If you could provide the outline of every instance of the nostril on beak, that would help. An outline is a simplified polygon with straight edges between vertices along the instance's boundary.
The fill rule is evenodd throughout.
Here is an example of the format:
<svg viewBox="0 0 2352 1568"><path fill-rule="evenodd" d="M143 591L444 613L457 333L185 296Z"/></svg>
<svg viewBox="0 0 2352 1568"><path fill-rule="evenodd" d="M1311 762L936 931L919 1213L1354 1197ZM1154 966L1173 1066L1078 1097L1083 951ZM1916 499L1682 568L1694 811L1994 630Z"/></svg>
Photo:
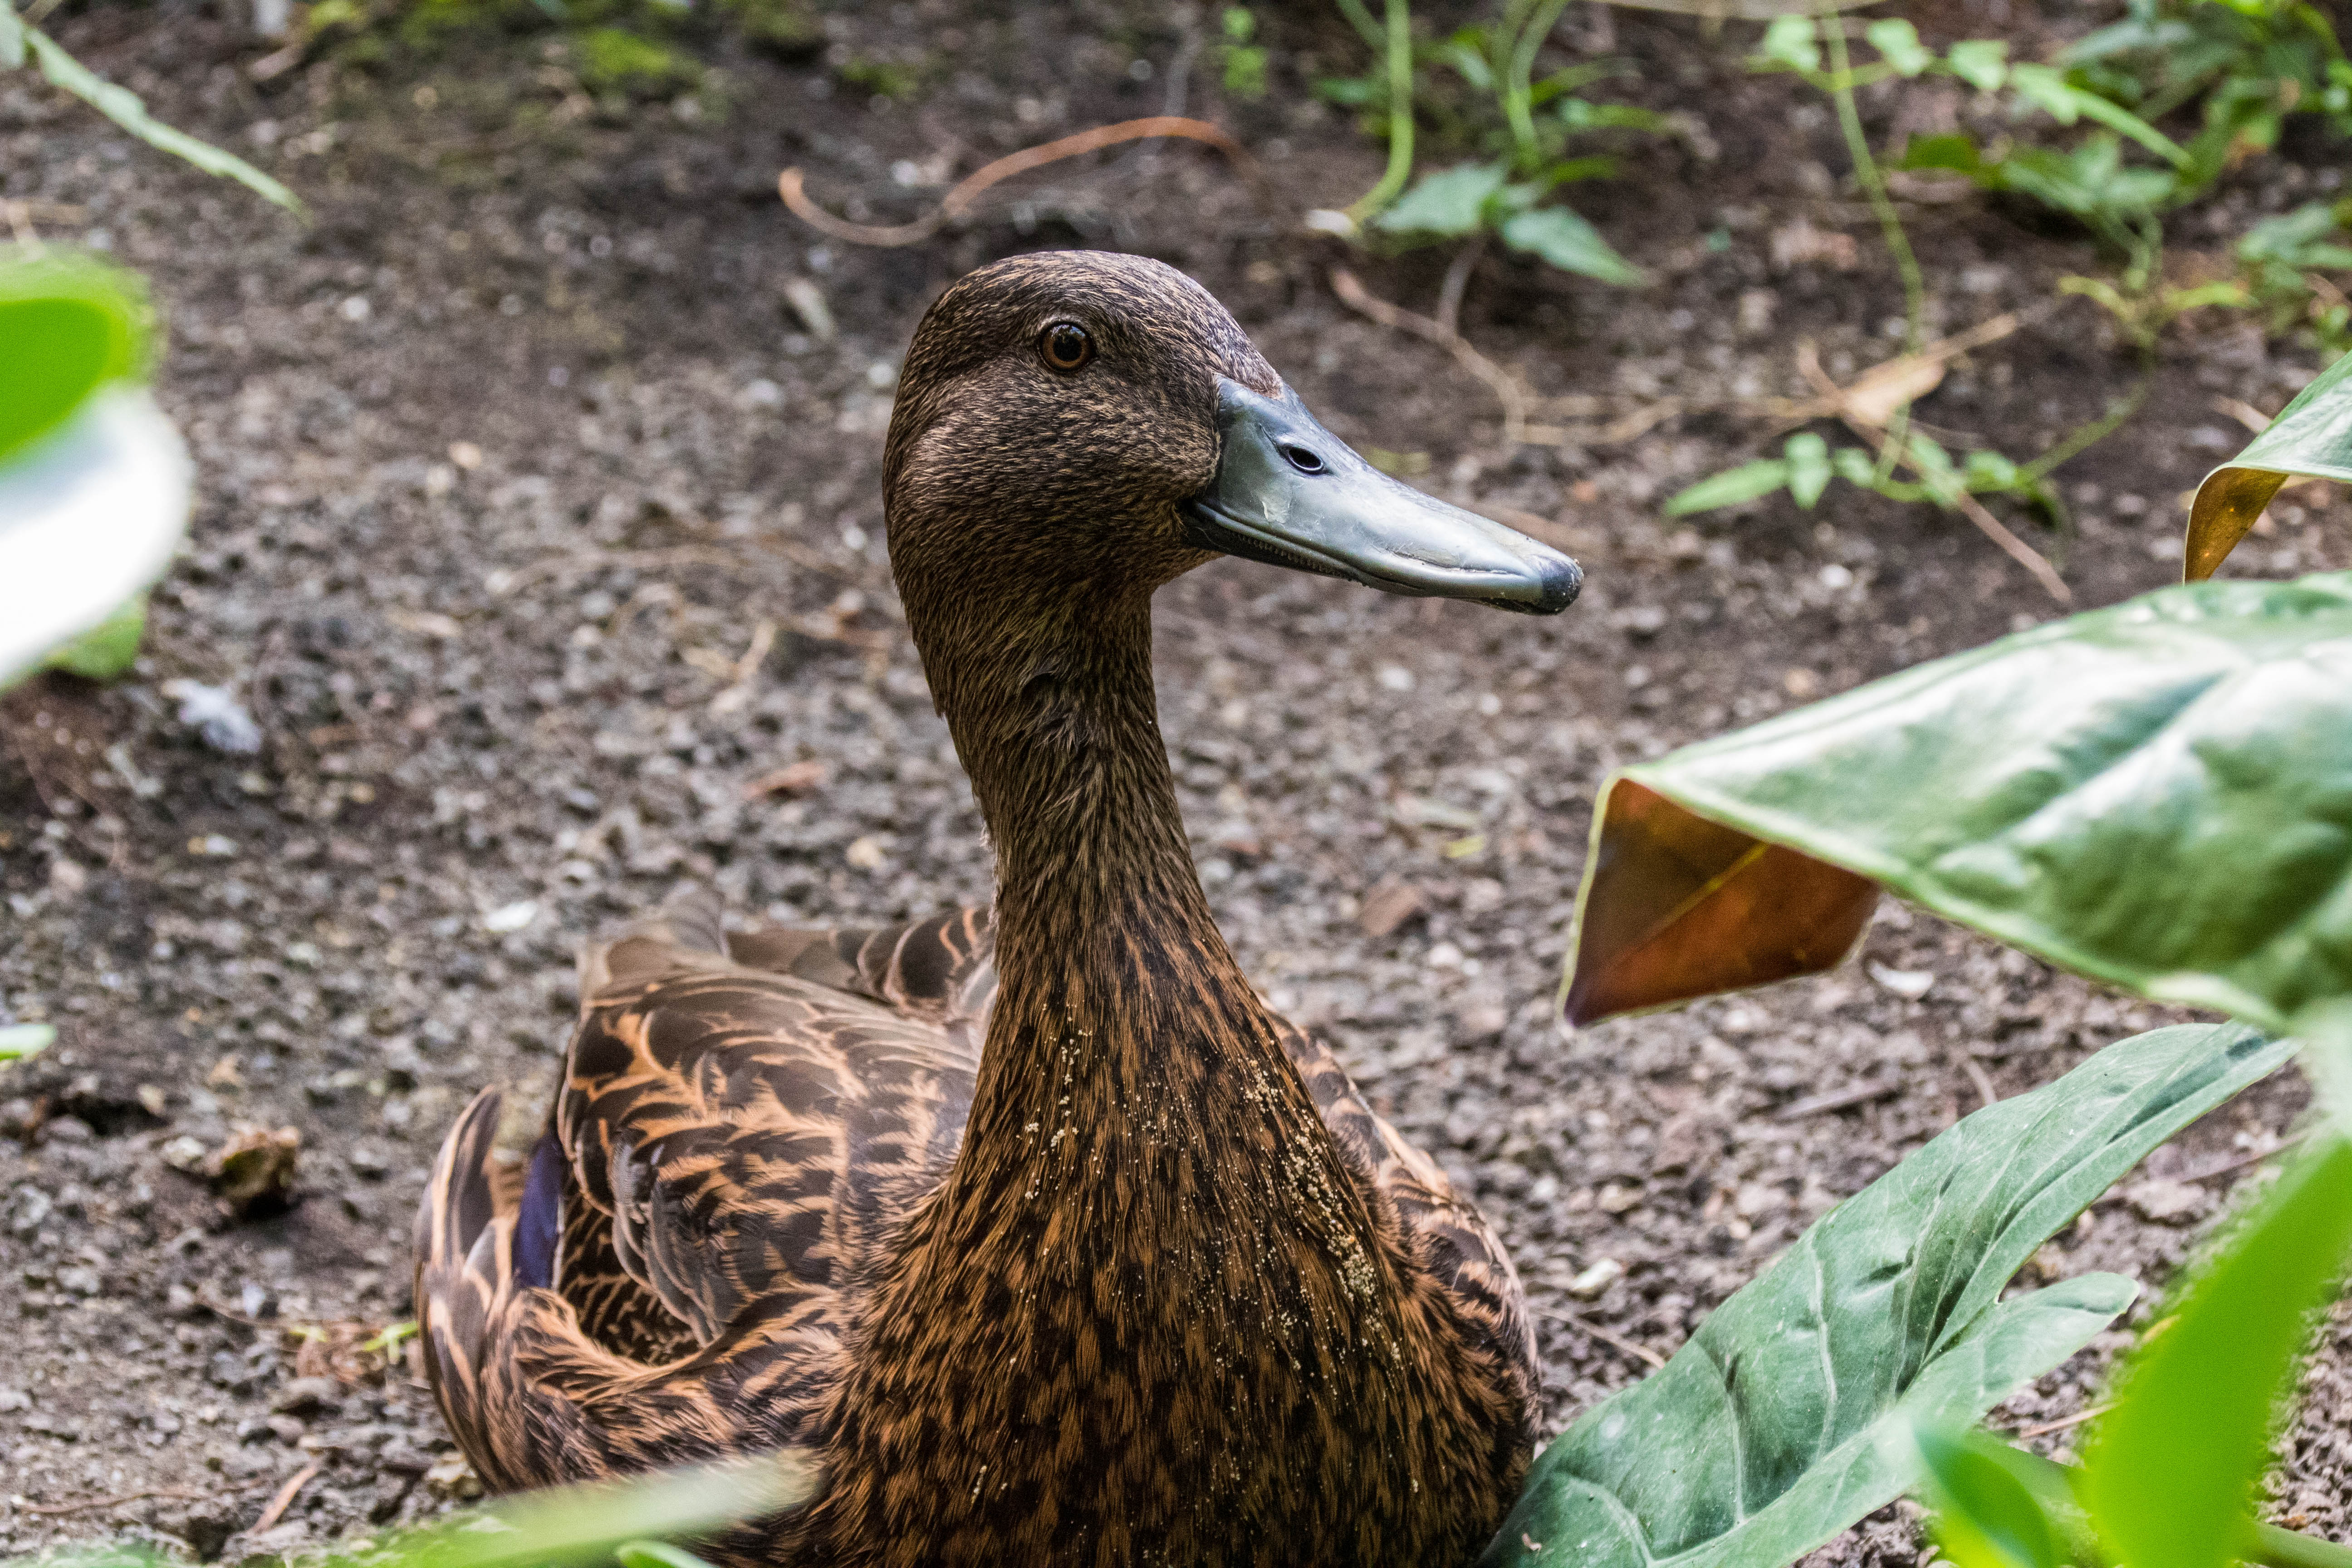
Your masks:
<svg viewBox="0 0 2352 1568"><path fill-rule="evenodd" d="M1325 471L1326 465L1319 456L1311 450L1296 445L1284 444L1279 448L1286 460L1300 472L1306 474L1318 474Z"/></svg>

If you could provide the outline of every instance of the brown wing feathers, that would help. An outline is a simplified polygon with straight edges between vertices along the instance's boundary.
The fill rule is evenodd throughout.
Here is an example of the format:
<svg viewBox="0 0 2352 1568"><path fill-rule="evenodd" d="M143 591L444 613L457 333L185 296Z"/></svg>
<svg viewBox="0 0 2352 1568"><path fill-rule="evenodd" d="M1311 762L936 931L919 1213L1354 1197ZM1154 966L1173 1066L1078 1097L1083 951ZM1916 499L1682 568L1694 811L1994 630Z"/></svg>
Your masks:
<svg viewBox="0 0 2352 1568"><path fill-rule="evenodd" d="M898 1222L938 1181L957 1148L994 981L992 935L984 908L884 930L767 930L726 935L692 908L642 926L586 957L584 971L605 988L588 996L554 1121L565 1167L555 1297L520 1289L514 1279L513 1214L522 1180L490 1152L499 1100L488 1092L468 1109L445 1146L418 1227L425 1354L455 1426L509 1486L581 1475L576 1457L605 1447L579 1424L625 1395L637 1426L658 1405L663 1458L706 1451L736 1428L680 1388L761 1386L780 1405L762 1425L777 1439L799 1436L847 1316ZM1536 1370L1522 1293L1507 1255L1485 1220L1457 1198L1441 1170L1371 1110L1326 1046L1292 1027L1283 1042L1328 1123L1416 1252L1532 1395ZM651 1372L682 1384L649 1405ZM498 1416L519 1403L537 1413L521 1424Z"/></svg>

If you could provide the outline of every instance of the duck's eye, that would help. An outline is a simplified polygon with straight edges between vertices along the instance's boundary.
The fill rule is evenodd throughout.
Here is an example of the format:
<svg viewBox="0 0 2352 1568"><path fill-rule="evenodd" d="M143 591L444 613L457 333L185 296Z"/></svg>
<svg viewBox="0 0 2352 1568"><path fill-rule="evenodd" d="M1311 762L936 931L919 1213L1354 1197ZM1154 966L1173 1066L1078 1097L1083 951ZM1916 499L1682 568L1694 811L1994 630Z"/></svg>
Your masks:
<svg viewBox="0 0 2352 1568"><path fill-rule="evenodd" d="M1068 374L1082 368L1094 356L1095 347L1091 336L1084 328L1073 322L1063 321L1048 325L1040 335L1040 351L1049 367L1060 373Z"/></svg>

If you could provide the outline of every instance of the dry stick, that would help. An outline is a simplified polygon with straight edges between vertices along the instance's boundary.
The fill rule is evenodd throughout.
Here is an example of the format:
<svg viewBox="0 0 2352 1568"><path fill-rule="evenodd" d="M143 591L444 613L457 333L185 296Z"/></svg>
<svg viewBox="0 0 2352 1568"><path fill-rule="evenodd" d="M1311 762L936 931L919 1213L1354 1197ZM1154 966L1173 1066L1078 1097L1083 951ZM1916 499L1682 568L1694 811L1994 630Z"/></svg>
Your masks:
<svg viewBox="0 0 2352 1568"><path fill-rule="evenodd" d="M1463 245L1451 262L1443 280L1434 321L1441 329L1458 339L1460 310L1470 276L1486 247L1486 234L1482 231Z"/></svg>
<svg viewBox="0 0 2352 1568"><path fill-rule="evenodd" d="M1900 1079L1889 1079L1852 1086L1843 1089L1811 1096L1784 1105L1774 1112L1774 1120L1784 1121L1801 1120L1816 1114L1841 1110L1897 1093L1903 1088Z"/></svg>
<svg viewBox="0 0 2352 1568"><path fill-rule="evenodd" d="M2083 1424L2106 1413L2113 1405L2100 1405L2086 1408L2073 1415L2016 1430L2011 1436L2021 1438L2031 1438L2049 1435Z"/></svg>
<svg viewBox="0 0 2352 1568"><path fill-rule="evenodd" d="M141 1500L162 1499L180 1500L200 1500L213 1494L177 1489L150 1489L133 1492L68 1504L53 1505L16 1504L16 1510L21 1513L50 1517L58 1517L120 1506Z"/></svg>
<svg viewBox="0 0 2352 1568"><path fill-rule="evenodd" d="M1266 190L1264 174L1247 150L1219 126L1205 121L1163 114L1102 126L999 158L958 183L931 214L907 225L872 226L838 218L806 196L803 171L793 166L778 176L781 199L796 216L830 237L869 247L900 247L925 241L950 222L963 217L982 192L1003 180L1049 163L1129 141L1169 138L1191 139L1215 146L1228 157L1263 198Z"/></svg>
<svg viewBox="0 0 2352 1568"><path fill-rule="evenodd" d="M1574 1313L1558 1311L1549 1314L1555 1321L1565 1324L1588 1336L1640 1360L1654 1369L1664 1368L1666 1358L1650 1348L1593 1323Z"/></svg>
<svg viewBox="0 0 2352 1568"><path fill-rule="evenodd" d="M1984 1107L1989 1108L1998 1102L2000 1098L1985 1068L1971 1056L1963 1058L1963 1066L1973 1085L1981 1097Z"/></svg>
<svg viewBox="0 0 2352 1568"><path fill-rule="evenodd" d="M321 1472L321 1461L314 1458L292 1476L270 1500L247 1533L257 1534L276 1524L290 1506L304 1486Z"/></svg>
<svg viewBox="0 0 2352 1568"><path fill-rule="evenodd" d="M1949 498L1956 508L2003 551L2026 568L2056 601L2071 604L2073 594L2046 558L2010 530L1971 495L1962 489ZM1799 367L1821 392L1825 401L1839 398L1842 390L1822 370L1811 342L1805 343L1799 352ZM1844 424L1883 455L1891 448L1884 431L1855 416L1841 405L1837 412ZM1906 445L1893 447L1898 465L1927 478Z"/></svg>
<svg viewBox="0 0 2352 1568"><path fill-rule="evenodd" d="M1370 294L1348 269L1335 267L1328 277L1335 294L1347 306L1381 325L1413 334L1448 350L1459 364L1486 384L1504 407L1506 441L1523 444L1565 445L1570 434L1561 427L1530 426L1527 420L1528 397L1514 377L1440 321L1404 310Z"/></svg>

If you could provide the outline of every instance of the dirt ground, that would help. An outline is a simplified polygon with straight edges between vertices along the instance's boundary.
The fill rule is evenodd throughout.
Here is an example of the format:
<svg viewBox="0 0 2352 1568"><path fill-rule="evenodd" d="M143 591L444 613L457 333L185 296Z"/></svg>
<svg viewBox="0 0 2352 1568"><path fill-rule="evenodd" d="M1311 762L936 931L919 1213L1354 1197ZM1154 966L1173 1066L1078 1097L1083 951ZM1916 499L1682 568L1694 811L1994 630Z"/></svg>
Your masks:
<svg viewBox="0 0 2352 1568"><path fill-rule="evenodd" d="M98 245L149 273L170 325L160 390L200 461L203 497L135 678L112 689L37 681L0 707L0 1022L51 1020L60 1043L0 1083L0 1551L130 1533L205 1558L276 1553L439 1509L470 1489L422 1385L364 1344L409 1312L408 1223L442 1128L484 1081L546 1086L566 1034L577 942L696 879L748 919L887 921L988 895L978 818L899 619L883 547L877 467L896 358L932 294L980 261L1038 247L1112 246L1161 257L1205 282L1340 435L1402 456L1439 494L1540 518L1591 573L1575 609L1540 623L1220 562L1160 595L1161 707L1204 877L1223 928L1276 1005L1327 1032L1393 1118L1473 1185L1510 1241L1539 1312L1551 1424L1642 1373L1807 1223L1981 1101L2051 1080L2115 1038L2173 1017L1893 908L1851 964L1823 979L1565 1036L1552 1003L1595 791L1611 768L2059 613L2031 580L1959 521L1836 489L1810 515L1780 500L1677 525L1656 504L1687 480L1776 446L1780 431L1723 413L1688 412L1623 443L1507 449L1492 397L1437 349L1352 314L1326 280L1344 262L1380 297L1432 310L1448 256L1351 257L1297 216L1353 199L1378 174L1378 149L1298 89L1301 49L1357 69L1337 22L1273 19L1276 95L1221 103L1189 6L932 4L829 13L831 56L786 65L718 45L733 106L590 104L541 36L488 37L366 70L315 62L257 85L248 68L269 49L208 5L68 7L55 30L90 64L291 181L316 210L309 229L137 146L22 73L0 80L0 189L53 238ZM1738 67L1745 34L1591 6L1562 34L1639 66L1622 96L1686 115L1686 134L1632 143L1622 178L1578 188L1579 205L1657 281L1625 292L1488 255L1469 278L1464 331L1547 393L1595 395L1607 412L1805 389L1793 356L1809 338L1840 376L1886 357L1900 299L1826 114ZM1972 200L1909 208L1943 331L2022 310L2023 329L1957 369L1922 416L2024 455L2126 385L2132 363L2088 302L2048 303L2088 245ZM2219 399L2273 412L2317 369L2316 352L2234 329L2174 338L2147 413L2062 474L2077 531L2054 545L2084 606L2171 581L2186 489L2245 435ZM2156 1287L2306 1100L2291 1073L2207 1119L2043 1252L2042 1275L2117 1268ZM776 171L799 164L835 209L900 222L989 156L1089 125L1175 107L1220 118L1264 161L1264 201L1205 149L1133 149L1029 176L927 244L866 250L814 237L777 203ZM2327 1342L2276 1488L2280 1516L2336 1534L2352 1496L2352 1330ZM238 1130L284 1128L301 1139L291 1207L233 1221L192 1169ZM2273 576L2352 563L2352 508L2300 491L2231 569ZM2334 188L2330 152L2291 145L2228 193L2232 224ZM262 731L257 752L226 752L182 721L173 679L227 688ZM2120 1333L1994 1415L2023 1429L2082 1410ZM1827 1552L1838 1563L1916 1558L1911 1518L1892 1509ZM846 59L908 60L918 96L868 101ZM1996 4L1913 7L1932 39L1996 27ZM2008 29L2079 28L2095 9L2021 10ZM838 334L814 331L786 287L815 288Z"/></svg>

